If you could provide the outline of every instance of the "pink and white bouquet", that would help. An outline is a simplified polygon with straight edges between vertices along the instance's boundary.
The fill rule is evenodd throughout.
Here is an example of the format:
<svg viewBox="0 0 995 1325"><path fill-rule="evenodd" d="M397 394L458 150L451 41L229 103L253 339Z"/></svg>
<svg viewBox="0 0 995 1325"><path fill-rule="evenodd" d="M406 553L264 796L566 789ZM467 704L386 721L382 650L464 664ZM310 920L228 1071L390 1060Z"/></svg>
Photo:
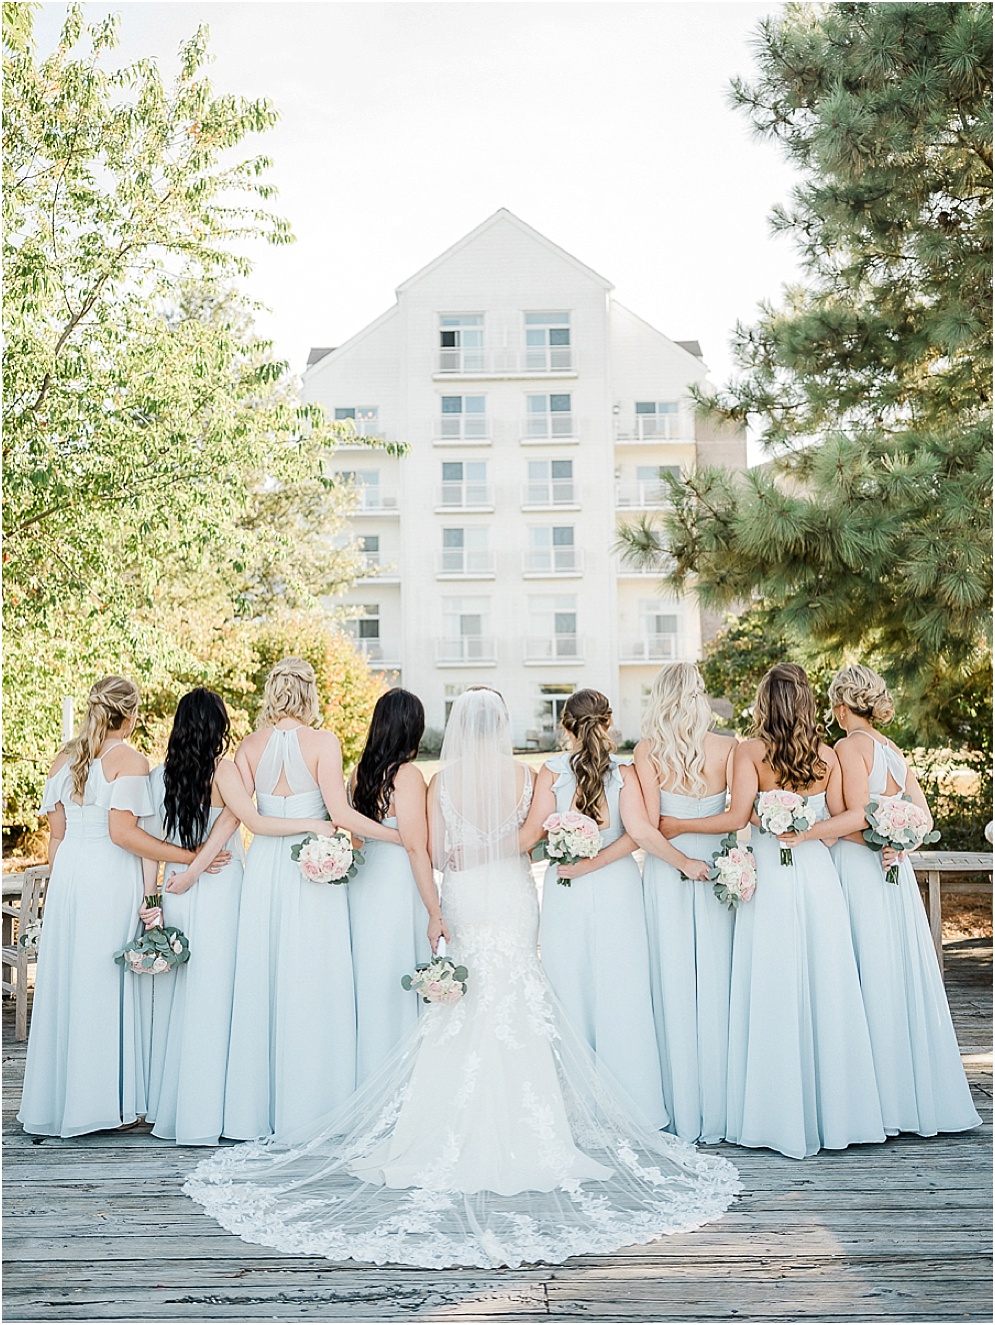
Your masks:
<svg viewBox="0 0 995 1325"><path fill-rule="evenodd" d="M602 846L602 834L596 822L591 818L576 811L569 811L563 814L555 813L547 817L542 826L547 834L546 840L539 845L540 855L556 863L572 865L597 856ZM557 882L570 887L571 880L557 877Z"/></svg>
<svg viewBox="0 0 995 1325"><path fill-rule="evenodd" d="M808 797L786 790L773 790L760 793L755 801L755 809L760 822L761 831L777 836L791 831L802 832L813 826L817 821L818 816ZM790 865L793 859L791 848L782 844L780 851L780 865Z"/></svg>
<svg viewBox="0 0 995 1325"><path fill-rule="evenodd" d="M415 992L421 996L424 1002L450 1004L458 1001L466 994L468 970L465 966L456 964L446 956L444 939L439 941L439 950L430 962L418 964L414 972L401 978L401 985L406 990Z"/></svg>
<svg viewBox="0 0 995 1325"><path fill-rule="evenodd" d="M938 830L929 831L929 817L923 809L914 803L908 795L897 795L884 798L867 806L865 812L869 826L862 834L866 842L873 850L882 851L888 846L898 853L937 841L941 835ZM886 881L895 884L899 883L899 866L896 861L886 872Z"/></svg>
<svg viewBox="0 0 995 1325"><path fill-rule="evenodd" d="M713 883L713 891L718 899L732 909L752 898L756 889L757 872L755 858L751 849L740 845L734 832L721 839L720 850L713 854L711 867L708 876Z"/></svg>
<svg viewBox="0 0 995 1325"><path fill-rule="evenodd" d="M308 834L291 848L291 859L297 863L302 876L310 882L340 884L354 877L363 863L362 853L353 848L350 835L343 829L328 835Z"/></svg>
<svg viewBox="0 0 995 1325"><path fill-rule="evenodd" d="M164 974L189 960L190 956L189 940L177 927L159 925L146 929L143 933L115 955L114 960L135 974ZM162 900L160 893L144 897L145 909L161 908Z"/></svg>

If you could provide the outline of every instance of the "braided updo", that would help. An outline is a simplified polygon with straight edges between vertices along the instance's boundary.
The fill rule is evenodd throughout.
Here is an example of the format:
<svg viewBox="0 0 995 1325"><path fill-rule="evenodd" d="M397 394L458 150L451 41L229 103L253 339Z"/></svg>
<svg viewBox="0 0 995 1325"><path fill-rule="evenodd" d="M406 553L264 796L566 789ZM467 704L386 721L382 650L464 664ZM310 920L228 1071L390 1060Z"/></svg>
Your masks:
<svg viewBox="0 0 995 1325"><path fill-rule="evenodd" d="M605 780L611 768L611 755L616 747L610 735L612 712L608 699L601 693L591 689L583 689L573 693L564 704L561 719L564 730L578 742L578 747L570 757L570 765L577 781L576 810L601 823L600 812L603 803Z"/></svg>
<svg viewBox="0 0 995 1325"><path fill-rule="evenodd" d="M267 676L264 688L263 702L257 725L263 727L274 725L283 718L296 718L309 727L315 725L320 717L320 705L315 672L311 664L305 660L297 657L287 657L276 663Z"/></svg>
<svg viewBox="0 0 995 1325"><path fill-rule="evenodd" d="M64 748L69 756L72 784L72 799L81 801L92 764L109 732L117 731L132 717L137 714L140 697L137 686L125 677L109 674L92 685L87 698L87 707L77 734Z"/></svg>
<svg viewBox="0 0 995 1325"><path fill-rule="evenodd" d="M894 703L887 686L882 677L868 667L859 664L842 669L833 676L828 692L831 708L842 705L848 708L856 715L878 725L884 725L891 721L895 713Z"/></svg>

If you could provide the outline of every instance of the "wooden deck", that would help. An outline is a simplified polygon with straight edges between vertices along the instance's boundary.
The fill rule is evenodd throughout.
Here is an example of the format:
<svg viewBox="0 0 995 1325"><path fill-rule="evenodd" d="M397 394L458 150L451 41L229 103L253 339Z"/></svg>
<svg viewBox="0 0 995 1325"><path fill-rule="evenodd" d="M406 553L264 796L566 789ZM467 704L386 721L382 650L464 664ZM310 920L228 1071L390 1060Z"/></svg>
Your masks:
<svg viewBox="0 0 995 1325"><path fill-rule="evenodd" d="M160 1143L143 1133L41 1141L24 1136L15 1121L25 1046L12 1043L10 1014L5 1014L4 1135L4 1321L131 1320L526 1321L818 1320L991 1321L991 945L969 939L946 947L947 986L971 1084L986 1126L972 1133L932 1139L905 1137L797 1162L769 1153L720 1147L738 1165L746 1191L724 1219L704 1229L608 1257L578 1258L562 1266L521 1271L428 1271L372 1269L280 1255L227 1235L179 1192L181 1181L200 1153Z"/></svg>

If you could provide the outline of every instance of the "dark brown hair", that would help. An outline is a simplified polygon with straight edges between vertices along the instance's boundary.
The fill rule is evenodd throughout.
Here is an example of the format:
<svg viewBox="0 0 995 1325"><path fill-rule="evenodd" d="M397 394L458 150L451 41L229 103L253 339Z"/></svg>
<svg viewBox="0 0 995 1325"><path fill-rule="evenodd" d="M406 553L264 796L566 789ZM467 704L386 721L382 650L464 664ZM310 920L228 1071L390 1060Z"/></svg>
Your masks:
<svg viewBox="0 0 995 1325"><path fill-rule="evenodd" d="M605 779L611 767L611 754L615 747L609 734L612 716L612 712L608 699L601 693L591 689L575 691L567 700L562 711L561 722L565 731L579 742L578 748L570 757L570 765L577 781L576 810L600 822L599 814L605 792Z"/></svg>
<svg viewBox="0 0 995 1325"><path fill-rule="evenodd" d="M766 759L779 785L786 790L800 791L823 777L827 767L820 755L820 730L816 717L815 698L805 670L797 664L781 663L768 670L758 688L754 712L754 736L765 742Z"/></svg>

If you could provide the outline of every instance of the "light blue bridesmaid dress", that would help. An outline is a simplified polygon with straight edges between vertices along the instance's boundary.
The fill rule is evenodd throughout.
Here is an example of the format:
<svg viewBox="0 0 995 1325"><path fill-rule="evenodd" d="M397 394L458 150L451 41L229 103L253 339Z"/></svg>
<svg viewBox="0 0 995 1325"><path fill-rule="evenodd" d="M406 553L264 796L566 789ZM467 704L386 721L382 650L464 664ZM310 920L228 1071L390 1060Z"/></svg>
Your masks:
<svg viewBox="0 0 995 1325"><path fill-rule="evenodd" d="M628 1097L638 1123L658 1130L670 1121L663 1096L650 989L650 963L640 871L632 854L573 880L568 888L556 881L555 865L548 866L543 886L540 931L540 957L545 974L575 1031L584 1039ZM604 847L625 833L618 805L623 781L618 760L614 757L605 784L609 821L601 830ZM556 775L553 786L558 813L572 809L577 783L565 753L546 762Z"/></svg>
<svg viewBox="0 0 995 1325"><path fill-rule="evenodd" d="M302 838L255 836L249 848L243 880L237 940L233 1009L226 1082L224 1136L250 1140L299 1128L337 1107L355 1088L356 1025L347 886L307 882L291 858L291 846ZM282 818L327 817L322 795L301 754L297 729L272 729L254 780L259 813ZM293 794L274 795L283 771Z"/></svg>
<svg viewBox="0 0 995 1325"><path fill-rule="evenodd" d="M149 992L151 1058L149 1072L147 1120L154 1121L153 1135L185 1145L216 1145L223 1130L226 1066L231 1025L236 943L244 858L240 833L236 831L225 846L234 858L219 874L203 873L195 884L183 894L161 893L164 924L180 928L190 941L190 960L167 974L143 977ZM164 838L164 768L153 769L149 779L154 809L154 832ZM206 838L223 810L210 808ZM162 882L184 867L167 862Z"/></svg>
<svg viewBox="0 0 995 1325"><path fill-rule="evenodd" d="M735 922L730 997L727 1140L744 1146L770 1148L795 1159L814 1154L822 1148L841 1149L855 1143L884 1141L885 1136L869 1038L842 887L828 849L820 840L792 846L793 863L781 866L778 839L753 827L751 844L757 861L757 887L753 900L739 908ZM820 818L827 818L824 793L809 797Z"/></svg>
<svg viewBox="0 0 995 1325"><path fill-rule="evenodd" d="M734 912L716 898L711 882L682 880L679 870L649 853L644 862L643 883L649 938L653 1010L660 1056L665 1103L671 1118L669 1129L687 1141L718 1142L725 1136L729 995L734 919ZM660 791L660 814L691 820L720 813L725 809L726 792L702 798ZM682 833L671 844L688 856L707 861L720 849L722 834Z"/></svg>
<svg viewBox="0 0 995 1325"><path fill-rule="evenodd" d="M968 1129L981 1124L965 1075L925 912L912 866L907 859L900 863L898 884L887 883L879 854L862 844L840 840L832 849L846 899L886 1132L915 1132L925 1136ZM889 772L903 792L909 775L904 759L884 741L874 740L874 761L868 778L871 800L884 798Z"/></svg>
<svg viewBox="0 0 995 1325"><path fill-rule="evenodd" d="M46 783L41 814L63 805L67 828L56 857L46 895L19 1121L28 1133L69 1137L129 1124L146 1111L139 978L115 963L113 956L138 934L143 872L140 859L112 842L108 828L110 809L121 809L143 818L152 811L147 776L122 776L108 782L99 758L92 761L81 805L72 800L71 772L67 764Z"/></svg>
<svg viewBox="0 0 995 1325"><path fill-rule="evenodd" d="M367 839L363 847L364 863L348 885L349 907L357 1018L357 1086L381 1067L400 1040L411 1031L417 1021L420 999L400 986L401 977L432 956L427 936L428 917L418 892L406 850L397 844ZM387 817L382 821L385 827L397 828L396 817Z"/></svg>

